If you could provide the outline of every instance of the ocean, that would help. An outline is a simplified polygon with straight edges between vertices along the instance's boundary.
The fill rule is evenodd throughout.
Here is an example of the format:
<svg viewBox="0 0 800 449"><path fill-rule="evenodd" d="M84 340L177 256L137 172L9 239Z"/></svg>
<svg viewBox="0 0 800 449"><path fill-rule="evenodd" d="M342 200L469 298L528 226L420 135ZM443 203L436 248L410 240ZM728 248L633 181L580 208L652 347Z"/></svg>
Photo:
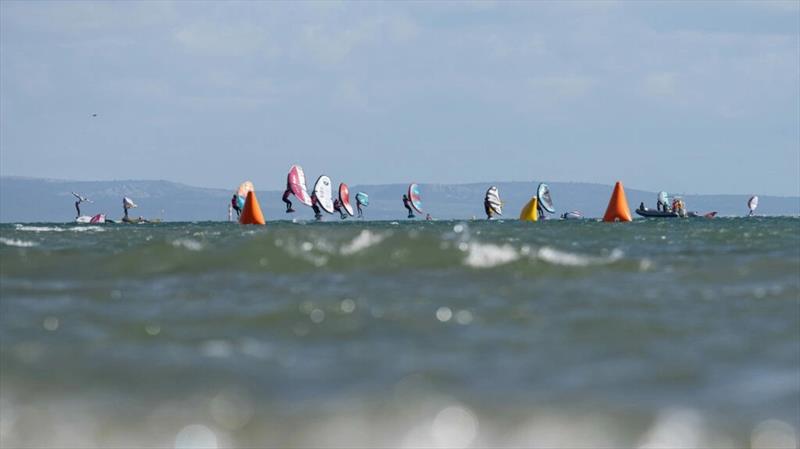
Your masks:
<svg viewBox="0 0 800 449"><path fill-rule="evenodd" d="M593 221L487 221L270 223L265 228L213 222L83 226L49 223L0 225L0 447L797 447L800 418L800 219L775 217L636 221L612 224Z"/></svg>

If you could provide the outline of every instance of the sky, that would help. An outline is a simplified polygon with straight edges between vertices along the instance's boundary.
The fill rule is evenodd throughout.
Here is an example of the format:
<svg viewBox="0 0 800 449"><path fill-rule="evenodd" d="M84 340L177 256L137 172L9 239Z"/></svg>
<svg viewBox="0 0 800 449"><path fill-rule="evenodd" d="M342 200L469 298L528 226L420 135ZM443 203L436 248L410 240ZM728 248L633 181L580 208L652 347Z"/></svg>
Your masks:
<svg viewBox="0 0 800 449"><path fill-rule="evenodd" d="M258 189L282 189L290 165L302 164L310 181L322 173L351 184L426 182L452 183L538 180L613 183L616 179L633 188L690 193L753 193L800 196L800 2L657 2L223 2L22 2L0 1L0 174L80 180L163 179L197 186L235 188L242 180L252 180Z"/></svg>

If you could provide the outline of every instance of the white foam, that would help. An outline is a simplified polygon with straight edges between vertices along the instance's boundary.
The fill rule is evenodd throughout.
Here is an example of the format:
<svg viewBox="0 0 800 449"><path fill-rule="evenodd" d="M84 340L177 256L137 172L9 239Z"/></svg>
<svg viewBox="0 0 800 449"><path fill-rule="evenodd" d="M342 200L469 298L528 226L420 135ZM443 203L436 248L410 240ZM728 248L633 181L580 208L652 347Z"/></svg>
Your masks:
<svg viewBox="0 0 800 449"><path fill-rule="evenodd" d="M472 412L465 407L458 405L451 405L438 412L431 426L431 433L435 442L437 447L446 448L464 448L469 446L478 434L478 420Z"/></svg>
<svg viewBox="0 0 800 449"><path fill-rule="evenodd" d="M478 268L489 268L510 263L518 260L520 256L517 250L507 244L500 246L492 244L484 244L472 242L466 245L465 249L468 254L464 262L467 266ZM459 245L459 249L464 249L464 245Z"/></svg>
<svg viewBox="0 0 800 449"><path fill-rule="evenodd" d="M17 239L12 239L0 237L0 243L8 246L19 247L29 247L38 246L38 243L30 241L26 241Z"/></svg>
<svg viewBox="0 0 800 449"><path fill-rule="evenodd" d="M373 233L367 230L362 230L359 235L354 238L351 242L341 247L339 252L343 255L351 255L361 251L369 247L377 244L384 240L384 236Z"/></svg>
<svg viewBox="0 0 800 449"><path fill-rule="evenodd" d="M751 441L751 447L754 449L786 449L798 447L797 430L790 424L779 420L769 419L758 424L752 432Z"/></svg>
<svg viewBox="0 0 800 449"><path fill-rule="evenodd" d="M177 239L171 242L174 247L181 247L187 249L191 251L202 251L203 247L202 243L191 239L184 238L182 239Z"/></svg>
<svg viewBox="0 0 800 449"><path fill-rule="evenodd" d="M200 424L192 424L181 429L176 436L174 447L177 449L192 449L199 448L210 449L218 447L218 442L216 434L212 430L205 426Z"/></svg>
<svg viewBox="0 0 800 449"><path fill-rule="evenodd" d="M615 249L606 257L598 257L583 255L562 251L545 246L541 248L537 251L536 256L539 260L556 265L581 267L593 265L600 265L612 263L620 259L623 255L622 251Z"/></svg>
<svg viewBox="0 0 800 449"><path fill-rule="evenodd" d="M101 232L105 230L101 227L97 226L80 226L61 228L63 227L35 226L30 226L18 224L14 226L17 231L38 232Z"/></svg>
<svg viewBox="0 0 800 449"><path fill-rule="evenodd" d="M703 431L703 417L695 411L690 409L670 409L661 412L643 438L639 445L639 449L674 448L693 448L705 446Z"/></svg>

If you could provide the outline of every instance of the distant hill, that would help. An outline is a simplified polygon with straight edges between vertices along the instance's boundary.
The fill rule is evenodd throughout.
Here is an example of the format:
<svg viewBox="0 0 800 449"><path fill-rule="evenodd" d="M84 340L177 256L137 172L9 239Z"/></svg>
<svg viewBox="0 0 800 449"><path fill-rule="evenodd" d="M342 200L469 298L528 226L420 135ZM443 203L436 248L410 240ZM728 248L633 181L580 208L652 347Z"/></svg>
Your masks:
<svg viewBox="0 0 800 449"><path fill-rule="evenodd" d="M226 190L195 187L167 181L134 180L112 181L71 181L0 176L0 222L69 222L75 217L73 190L93 200L94 204L82 204L82 213L89 214L104 212L114 219L122 216L121 200L123 196L132 197L140 207L133 210L133 215L175 221L227 220L227 207L234 189ZM538 181L526 182L489 182L477 184L421 184L424 207L437 219L483 217L483 195L490 185L496 185L505 204L506 217L516 218L520 210L535 192ZM591 217L602 216L613 187L602 184L549 182L558 213L576 209ZM351 192L365 191L370 195L370 206L365 209L366 219L403 219L406 215L400 198L408 186L397 184L351 186ZM746 215L748 195L682 195L690 210L705 212L714 210L723 215ZM280 191L256 191L267 220L292 218L309 219L313 216L311 209L298 204L298 214L285 215ZM800 215L800 197L760 196L758 214L769 215ZM626 188L627 197L632 210L641 202L653 208L657 193Z"/></svg>

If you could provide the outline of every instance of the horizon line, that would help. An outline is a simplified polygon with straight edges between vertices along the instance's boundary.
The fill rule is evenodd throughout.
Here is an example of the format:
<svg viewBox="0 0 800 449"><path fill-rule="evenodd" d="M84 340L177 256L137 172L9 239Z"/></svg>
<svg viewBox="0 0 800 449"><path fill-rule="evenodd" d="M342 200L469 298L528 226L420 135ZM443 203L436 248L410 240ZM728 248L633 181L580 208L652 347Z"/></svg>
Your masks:
<svg viewBox="0 0 800 449"><path fill-rule="evenodd" d="M199 186L161 178L119 179L96 179L84 180L60 178L43 177L24 175L6 175L0 174L0 179L5 178L46 181L87 183L98 182L164 182L192 188L215 190L227 190L223 187L215 187ZM543 182L551 184L580 184L602 186L613 188L614 184L607 184L600 182L576 181L563 181L529 180L521 181L517 180L505 181L493 180L495 181L477 181L446 183L426 182L415 182L424 185L443 185L458 186L482 184L491 185L495 183L534 183ZM800 198L800 192L795 195L786 195L762 193L691 193L674 191L673 195L688 195L699 196L703 195L726 196L739 196L756 195L783 198ZM389 182L384 184L368 183L360 183L347 184L354 186L377 186L406 185L406 183L398 182ZM651 190L627 186L628 189L645 192L658 193ZM256 189L264 191L280 191L280 189ZM234 191L235 187L228 190Z"/></svg>

